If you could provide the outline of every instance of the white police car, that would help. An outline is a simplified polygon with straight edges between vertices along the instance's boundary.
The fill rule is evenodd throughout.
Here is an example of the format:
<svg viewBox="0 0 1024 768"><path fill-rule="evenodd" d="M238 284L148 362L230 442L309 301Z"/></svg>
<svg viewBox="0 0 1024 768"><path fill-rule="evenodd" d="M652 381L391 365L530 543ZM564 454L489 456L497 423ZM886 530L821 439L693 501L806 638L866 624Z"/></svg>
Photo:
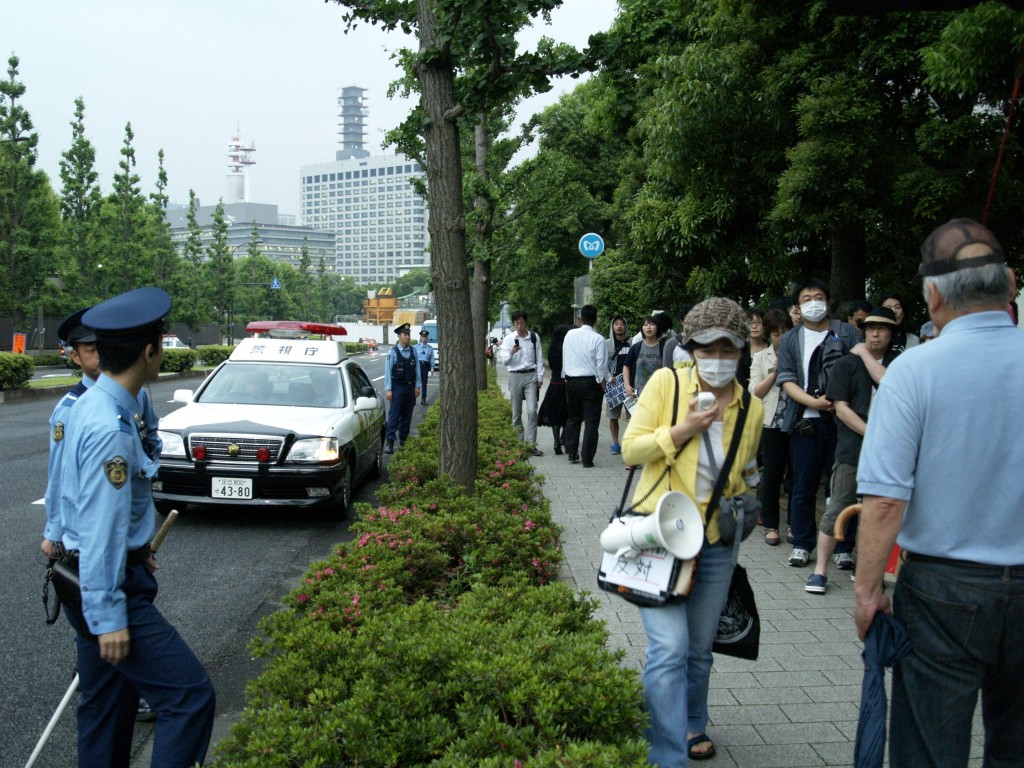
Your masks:
<svg viewBox="0 0 1024 768"><path fill-rule="evenodd" d="M290 321L252 324L246 330L267 333L272 337L242 339L226 361L213 371L194 394L189 390L176 391L175 399L188 404L160 420L160 433L163 443L159 473L153 487L157 508L164 512L186 504L272 506L323 508L344 516L350 506L354 486L362 478L380 475L385 431L385 406L365 372L347 356L340 341L301 338L313 333L335 338L346 333L343 327Z"/></svg>

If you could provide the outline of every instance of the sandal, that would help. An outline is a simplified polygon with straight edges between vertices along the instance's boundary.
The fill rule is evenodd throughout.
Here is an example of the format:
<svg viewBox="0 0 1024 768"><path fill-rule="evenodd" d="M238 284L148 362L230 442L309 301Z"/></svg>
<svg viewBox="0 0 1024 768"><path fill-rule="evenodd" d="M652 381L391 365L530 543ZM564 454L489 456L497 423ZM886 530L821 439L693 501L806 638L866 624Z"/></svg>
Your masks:
<svg viewBox="0 0 1024 768"><path fill-rule="evenodd" d="M766 529L764 538L766 543L770 546L778 546L781 541L778 529Z"/></svg>
<svg viewBox="0 0 1024 768"><path fill-rule="evenodd" d="M687 740L687 745L688 755L690 760L705 760L714 757L716 752L716 748L713 742L706 734L702 733ZM694 747L706 743L712 745L707 750L701 751L694 751Z"/></svg>

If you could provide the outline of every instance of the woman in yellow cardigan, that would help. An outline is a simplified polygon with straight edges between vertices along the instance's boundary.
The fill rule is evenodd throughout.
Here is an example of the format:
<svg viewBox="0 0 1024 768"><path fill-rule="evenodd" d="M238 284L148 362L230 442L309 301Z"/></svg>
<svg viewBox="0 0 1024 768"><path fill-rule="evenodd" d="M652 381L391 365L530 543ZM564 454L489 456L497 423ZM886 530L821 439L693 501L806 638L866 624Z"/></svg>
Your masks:
<svg viewBox="0 0 1024 768"><path fill-rule="evenodd" d="M704 434L708 432L717 468L723 466L742 405L742 388L734 377L749 331L745 313L734 301L716 297L697 304L684 321L682 345L693 356L694 366L656 371L642 393L621 445L625 462L645 467L633 499L641 500L669 465L672 469L635 512L652 513L663 491L682 491L698 503L707 531L689 597L660 607L639 609L648 640L647 659L643 679L648 716L649 762L664 768L684 767L689 759L708 759L715 753L714 743L704 733L708 720L707 698L712 659L712 646L735 564L733 547L723 543L719 531L719 510L706 510L717 477L708 458ZM751 398L736 456L722 494L726 499L749 491L748 480L756 476L756 455L763 424L763 408L758 398ZM698 393L713 392L716 403L706 411L695 411ZM673 421L674 376L679 377L679 412Z"/></svg>

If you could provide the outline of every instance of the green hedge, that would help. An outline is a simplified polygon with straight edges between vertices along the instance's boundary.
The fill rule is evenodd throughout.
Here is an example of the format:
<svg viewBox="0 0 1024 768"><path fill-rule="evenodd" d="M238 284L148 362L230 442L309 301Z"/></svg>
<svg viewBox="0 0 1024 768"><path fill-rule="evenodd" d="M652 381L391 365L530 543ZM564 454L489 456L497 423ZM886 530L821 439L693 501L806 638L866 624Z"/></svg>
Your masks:
<svg viewBox="0 0 1024 768"><path fill-rule="evenodd" d="M198 347L197 352L198 360L202 365L214 367L220 364L228 358L235 347L230 345L205 345Z"/></svg>
<svg viewBox="0 0 1024 768"><path fill-rule="evenodd" d="M0 352L0 390L9 390L27 388L32 377L34 369L34 362L28 355Z"/></svg>
<svg viewBox="0 0 1024 768"><path fill-rule="evenodd" d="M197 352L191 349L173 348L164 348L163 353L163 359L160 369L163 372L181 372L190 371L196 365L198 358Z"/></svg>
<svg viewBox="0 0 1024 768"><path fill-rule="evenodd" d="M493 384L480 398L480 468L474 497L466 497L437 475L439 410L431 407L414 438L389 463L390 482L378 492L379 507L360 505L354 540L338 547L332 557L312 564L298 588L285 598L286 608L265 619L251 651L269 659L265 672L249 683L247 706L230 737L217 746L215 766L434 766L637 767L645 765L642 693L638 675L621 667L622 653L608 650L606 627L592 617L597 603L579 596L556 578L562 558L556 526L522 443L512 434L510 405Z"/></svg>

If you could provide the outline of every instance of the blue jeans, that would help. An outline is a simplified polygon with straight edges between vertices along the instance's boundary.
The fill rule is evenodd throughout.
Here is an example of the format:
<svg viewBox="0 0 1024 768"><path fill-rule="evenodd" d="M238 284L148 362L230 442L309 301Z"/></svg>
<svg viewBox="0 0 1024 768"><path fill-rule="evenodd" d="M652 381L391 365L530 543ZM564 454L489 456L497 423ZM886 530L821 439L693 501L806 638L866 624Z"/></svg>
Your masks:
<svg viewBox="0 0 1024 768"><path fill-rule="evenodd" d="M814 418L809 420L814 428L814 436L804 436L795 431L790 434L791 467L793 478L793 485L789 506L789 519L794 538L794 547L813 552L817 541L816 510L817 495L825 469L832 466L836 444L836 427L830 419Z"/></svg>
<svg viewBox="0 0 1024 768"><path fill-rule="evenodd" d="M914 650L895 667L893 677L889 754L891 768L967 766L973 718L980 689L985 738L984 768L1024 765L1024 613L1024 569L989 569L907 560L901 568L894 596L894 615L906 625Z"/></svg>
<svg viewBox="0 0 1024 768"><path fill-rule="evenodd" d="M648 638L646 663L643 675L644 694L649 723L646 735L649 745L648 761L662 768L680 768L687 765L686 732L701 733L706 729L708 717L707 700L712 661L712 646L717 630L719 617L726 602L735 562L733 548L720 542L714 545L705 545L701 551L693 587L688 599L657 608L640 608L640 614Z"/></svg>

